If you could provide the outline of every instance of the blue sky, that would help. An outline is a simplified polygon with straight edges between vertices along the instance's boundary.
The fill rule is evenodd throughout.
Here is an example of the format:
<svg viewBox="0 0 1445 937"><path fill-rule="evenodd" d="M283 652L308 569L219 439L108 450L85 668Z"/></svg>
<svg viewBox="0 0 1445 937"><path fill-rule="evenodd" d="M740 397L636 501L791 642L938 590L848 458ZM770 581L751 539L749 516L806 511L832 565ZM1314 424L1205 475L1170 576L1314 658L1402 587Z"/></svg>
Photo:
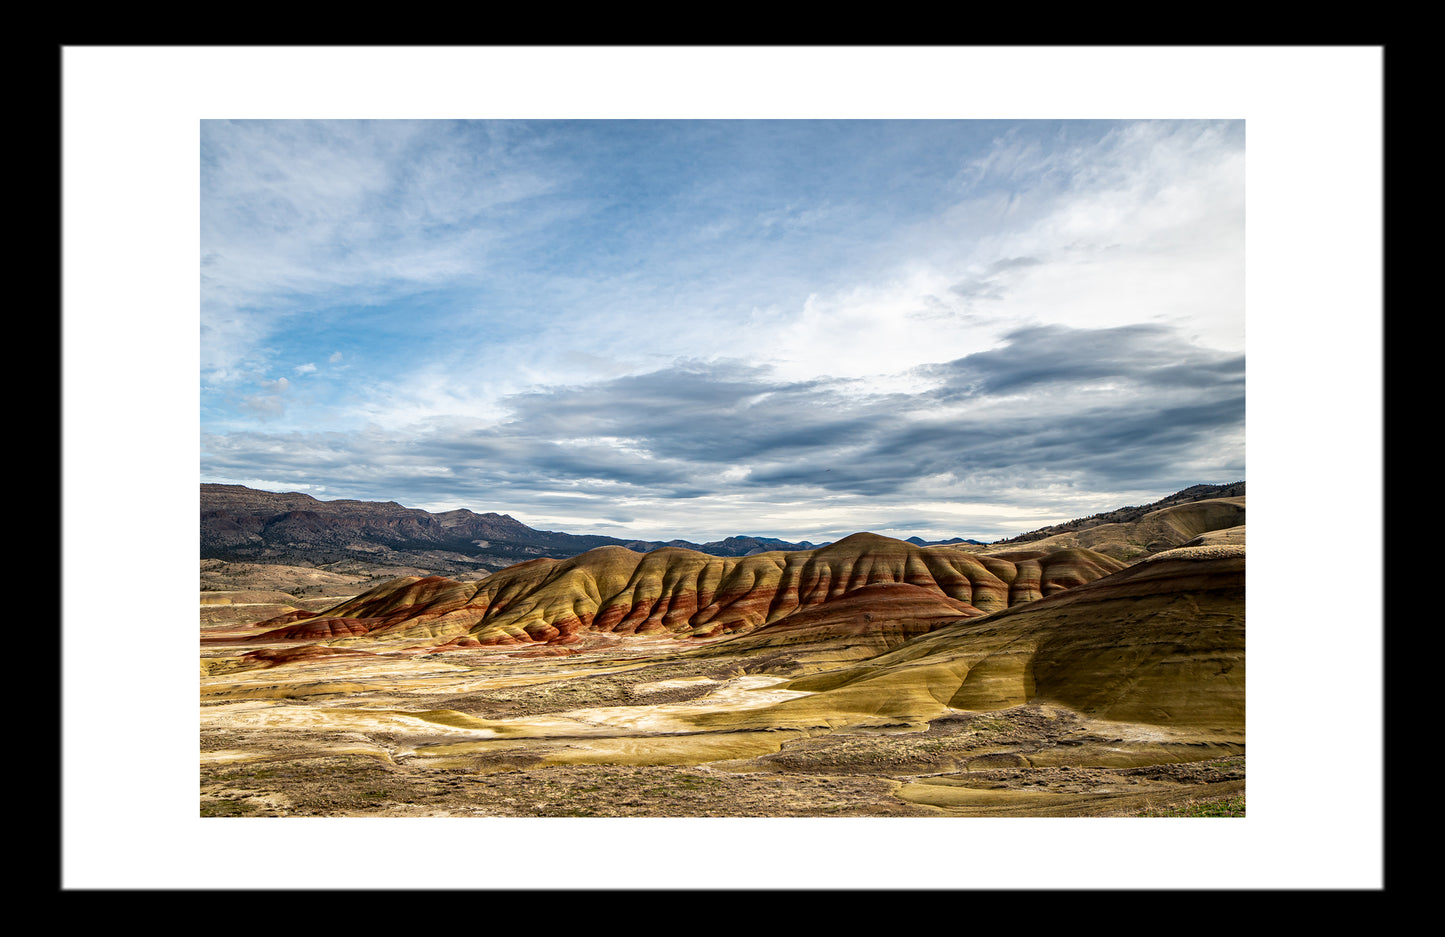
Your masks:
<svg viewBox="0 0 1445 937"><path fill-rule="evenodd" d="M754 534L823 541L862 529L898 536L996 538L1204 483L1244 479L1244 123L1240 121L763 120L205 121L200 134L202 480L441 509L507 512L535 527L662 539Z"/></svg>

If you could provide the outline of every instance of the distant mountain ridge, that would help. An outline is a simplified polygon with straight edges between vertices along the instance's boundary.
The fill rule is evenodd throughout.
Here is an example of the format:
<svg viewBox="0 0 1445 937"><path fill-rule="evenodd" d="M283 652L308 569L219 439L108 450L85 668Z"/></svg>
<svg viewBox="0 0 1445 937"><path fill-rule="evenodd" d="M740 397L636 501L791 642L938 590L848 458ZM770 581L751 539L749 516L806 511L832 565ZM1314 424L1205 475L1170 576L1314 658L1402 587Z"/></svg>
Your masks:
<svg viewBox="0 0 1445 937"><path fill-rule="evenodd" d="M436 514L390 502L347 500L322 501L306 494L266 492L238 485L200 484L200 546L202 559L305 565L327 565L352 560L392 566L418 566L437 573L462 574L491 572L528 559L570 557L601 546L621 546L643 554L669 545L721 557L737 557L774 550L806 550L825 545L806 542L792 543L774 538L735 536L701 545L684 540L646 541L536 530L505 514L478 514L463 508Z"/></svg>
<svg viewBox="0 0 1445 937"><path fill-rule="evenodd" d="M952 545L965 544L982 546L987 544L983 541L956 537L945 540L933 541L928 541L916 536L905 538L905 542L919 546Z"/></svg>
<svg viewBox="0 0 1445 937"><path fill-rule="evenodd" d="M665 542L536 530L508 515L459 509L435 514L393 502L371 502L346 499L323 501L299 492L278 493L225 484L200 484L200 559L324 568L375 577L419 574L475 578L530 559L565 559L602 546L620 546L642 554L671 546L719 557L743 557L766 552L810 550L829 545L741 535L701 544L679 539ZM1244 497L1244 481L1223 485L1195 485L1148 505L1126 507L1030 532L990 545L1003 547L1136 522L1151 512L1193 502ZM987 546L979 541L960 538L929 542L915 536L904 541L917 546Z"/></svg>

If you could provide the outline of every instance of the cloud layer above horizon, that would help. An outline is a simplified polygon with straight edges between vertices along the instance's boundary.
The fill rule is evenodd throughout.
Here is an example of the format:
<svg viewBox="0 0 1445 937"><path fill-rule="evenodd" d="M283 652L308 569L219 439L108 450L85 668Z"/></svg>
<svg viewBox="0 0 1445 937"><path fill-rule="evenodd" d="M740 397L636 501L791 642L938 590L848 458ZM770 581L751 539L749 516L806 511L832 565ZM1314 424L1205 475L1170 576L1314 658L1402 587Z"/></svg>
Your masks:
<svg viewBox="0 0 1445 937"><path fill-rule="evenodd" d="M763 535L819 541L866 529L887 535L992 539L1205 483L1244 479L1244 135L1242 122L926 121L203 121L201 137L202 480L428 508L506 512L535 527L656 539Z"/></svg>

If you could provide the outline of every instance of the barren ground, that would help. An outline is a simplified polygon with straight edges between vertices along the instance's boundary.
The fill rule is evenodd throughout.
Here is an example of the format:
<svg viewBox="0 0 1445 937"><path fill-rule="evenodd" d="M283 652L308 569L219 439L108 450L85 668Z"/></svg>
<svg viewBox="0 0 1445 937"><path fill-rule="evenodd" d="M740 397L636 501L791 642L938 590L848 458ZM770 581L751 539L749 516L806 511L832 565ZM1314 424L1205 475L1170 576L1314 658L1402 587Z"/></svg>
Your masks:
<svg viewBox="0 0 1445 937"><path fill-rule="evenodd" d="M1243 746L1171 734L1156 727L1093 722L1064 709L1028 705L995 712L954 711L923 725L796 729L701 732L684 727L688 714L755 710L798 693L781 692L775 653L760 657L676 655L661 645L594 650L566 657L524 659L493 652L346 654L266 668L237 668L241 647L207 644L202 651L201 704L201 816L544 817L747 817L1134 816L1175 805L1243 795L1245 779Z"/></svg>

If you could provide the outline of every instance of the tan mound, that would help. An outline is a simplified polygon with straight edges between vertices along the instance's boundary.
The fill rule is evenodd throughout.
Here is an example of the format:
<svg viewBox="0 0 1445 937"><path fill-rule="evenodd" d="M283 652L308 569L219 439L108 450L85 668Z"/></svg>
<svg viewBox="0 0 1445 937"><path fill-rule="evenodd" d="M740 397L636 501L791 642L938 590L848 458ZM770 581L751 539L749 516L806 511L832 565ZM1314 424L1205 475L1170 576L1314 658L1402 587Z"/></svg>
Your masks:
<svg viewBox="0 0 1445 937"><path fill-rule="evenodd" d="M1029 543L1030 548L1057 549L1065 547L1084 547L1121 560L1132 561L1152 553L1183 545L1191 540L1219 531L1240 527L1245 524L1245 498L1241 496L1206 500L1173 506L1152 512L1133 522L1105 524L1061 534Z"/></svg>
<svg viewBox="0 0 1445 937"><path fill-rule="evenodd" d="M297 662L339 657L361 657L372 658L376 655L361 650L331 648L315 645L280 649L262 649L242 655L243 660L271 667Z"/></svg>
<svg viewBox="0 0 1445 937"><path fill-rule="evenodd" d="M1246 526L1242 524L1238 526L1218 530L1208 531L1183 544L1184 547L1203 546L1244 546L1246 542Z"/></svg>
<svg viewBox="0 0 1445 937"><path fill-rule="evenodd" d="M295 598L288 593L269 590L235 590L231 591L201 591L200 596L200 604L204 606L227 606L290 605Z"/></svg>
<svg viewBox="0 0 1445 937"><path fill-rule="evenodd" d="M1222 558L1167 558L1131 567L1097 581L1033 603L939 629L865 663L791 681L785 687L815 694L747 714L719 714L700 718L699 724L714 728L742 725L788 727L923 723L951 709L991 710L1038 703L1062 706L1094 718L1182 727L1222 738L1244 739L1244 556Z"/></svg>
<svg viewBox="0 0 1445 937"><path fill-rule="evenodd" d="M353 591L350 587L364 581L364 576L335 573L307 566L303 567L260 563L231 562L214 559L201 559L200 564L200 589L213 591L252 590L289 592L299 588L327 588L336 595Z"/></svg>
<svg viewBox="0 0 1445 937"><path fill-rule="evenodd" d="M233 590L229 591L204 591L200 593L199 621L202 628L218 633L224 632L255 633L251 623L296 613L301 617L314 613L299 610L296 598L284 592L255 590Z"/></svg>
<svg viewBox="0 0 1445 937"><path fill-rule="evenodd" d="M272 629L244 639L248 642L269 643L307 641L318 642L366 635L379 626L379 620L324 616L319 618L313 616L299 622Z"/></svg>

